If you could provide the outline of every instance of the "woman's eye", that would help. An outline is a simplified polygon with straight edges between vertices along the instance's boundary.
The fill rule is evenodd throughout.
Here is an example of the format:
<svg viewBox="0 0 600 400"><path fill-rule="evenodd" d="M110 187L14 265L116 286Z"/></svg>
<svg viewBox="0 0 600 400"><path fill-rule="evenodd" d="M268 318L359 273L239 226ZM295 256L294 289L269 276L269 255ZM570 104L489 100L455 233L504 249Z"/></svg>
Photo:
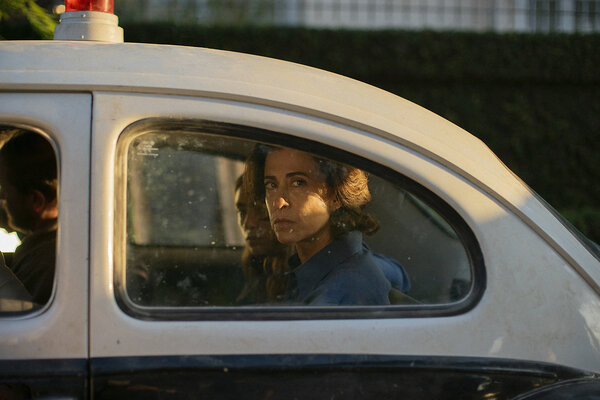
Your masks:
<svg viewBox="0 0 600 400"><path fill-rule="evenodd" d="M306 183L306 181L302 179L297 179L292 181L292 186L298 187L300 186L304 186Z"/></svg>
<svg viewBox="0 0 600 400"><path fill-rule="evenodd" d="M270 190L275 188L276 187L274 183L272 182L266 182L264 183L265 189Z"/></svg>

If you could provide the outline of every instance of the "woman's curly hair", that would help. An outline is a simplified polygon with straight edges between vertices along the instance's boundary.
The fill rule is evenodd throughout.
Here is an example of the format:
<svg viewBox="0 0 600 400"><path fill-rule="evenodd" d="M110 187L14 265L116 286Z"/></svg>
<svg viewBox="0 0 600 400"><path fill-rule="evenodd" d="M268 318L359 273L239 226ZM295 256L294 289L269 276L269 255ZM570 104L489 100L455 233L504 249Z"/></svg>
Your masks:
<svg viewBox="0 0 600 400"><path fill-rule="evenodd" d="M375 233L379 227L378 221L364 209L372 198L368 186L368 176L366 172L355 167L311 155L316 161L328 187L333 191L335 197L340 203L340 207L331 214L330 219L331 232L334 238L338 238L348 232L356 230L368 235ZM264 179L264 171L266 158L268 154L281 148L262 144L256 146L248 158L245 165L244 182L248 189L257 199L264 200L265 196Z"/></svg>

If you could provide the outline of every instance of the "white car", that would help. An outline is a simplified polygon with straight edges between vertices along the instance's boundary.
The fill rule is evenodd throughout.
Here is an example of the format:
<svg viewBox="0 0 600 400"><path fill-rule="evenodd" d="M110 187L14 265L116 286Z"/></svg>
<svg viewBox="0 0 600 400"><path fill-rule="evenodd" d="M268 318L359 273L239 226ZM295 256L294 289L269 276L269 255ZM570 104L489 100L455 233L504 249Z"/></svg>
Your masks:
<svg viewBox="0 0 600 400"><path fill-rule="evenodd" d="M58 224L54 275L50 297L42 303L0 293L0 397L11 398L355 398L478 399L582 397L600 394L600 257L596 247L578 234L513 173L478 139L437 115L392 94L342 76L296 64L244 54L190 47L120 43L113 25L108 40L0 41L0 135L32 131L52 144L58 165ZM380 224L379 232L364 239L373 252L401 268L411 283L395 289L392 278L388 304L301 304L271 301L239 301L247 279L241 266L244 237L239 228L234 201L235 182L256 145L292 148L367 171L372 199L367 208ZM63 16L67 18L113 18L112 14L74 11ZM86 40L76 25L61 37Z"/></svg>

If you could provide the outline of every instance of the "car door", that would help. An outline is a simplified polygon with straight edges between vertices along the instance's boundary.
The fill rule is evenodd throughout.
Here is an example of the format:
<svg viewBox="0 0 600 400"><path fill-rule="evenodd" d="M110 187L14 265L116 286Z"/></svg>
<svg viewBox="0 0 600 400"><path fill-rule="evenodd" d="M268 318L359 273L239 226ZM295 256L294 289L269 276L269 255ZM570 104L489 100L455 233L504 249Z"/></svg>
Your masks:
<svg viewBox="0 0 600 400"><path fill-rule="evenodd" d="M0 94L0 123L4 133L11 130L33 132L48 141L54 150L58 172L58 224L54 279L52 293L47 303L19 308L3 308L0 314L0 398L87 398L88 389L88 243L89 165L91 106L91 95L87 93L15 93L5 92ZM10 299L3 299L5 304L11 304Z"/></svg>
<svg viewBox="0 0 600 400"><path fill-rule="evenodd" d="M95 92L92 137L90 351L93 393L96 398L149 397L297 398L403 396L414 398L465 398L508 397L567 378L584 375L572 366L583 357L593 366L597 356L580 348L582 335L574 327L588 324L575 314L568 315L552 305L535 306L534 300L555 290L548 280L582 287L588 300L568 298L571 307L596 297L568 267L558 253L492 195L428 153L413 150L379 132L321 112L244 102L236 99L133 93ZM259 146L289 148L369 172L370 208L380 223L380 230L364 242L372 252L407 271L411 289L399 285L384 304L352 305L287 305L276 297L260 302L244 298L244 289L253 276L244 269L244 239L236 225L235 181L247 168L250 154ZM548 336L542 345L534 337L545 334L558 314L571 321L562 328L573 335L565 342ZM538 254L545 254L544 269L537 269ZM564 364L553 365L559 346ZM522 323L535 317L536 326ZM511 258L502 252L510 247Z"/></svg>

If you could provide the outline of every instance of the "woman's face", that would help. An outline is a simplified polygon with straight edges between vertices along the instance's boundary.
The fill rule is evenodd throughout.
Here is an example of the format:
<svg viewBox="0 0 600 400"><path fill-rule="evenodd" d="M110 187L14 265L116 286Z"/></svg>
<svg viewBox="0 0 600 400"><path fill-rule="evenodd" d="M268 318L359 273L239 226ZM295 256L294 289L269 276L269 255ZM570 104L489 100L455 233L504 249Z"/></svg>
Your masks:
<svg viewBox="0 0 600 400"><path fill-rule="evenodd" d="M264 202L257 202L252 199L248 199L246 193L238 188L235 193L235 205L238 217L238 223L243 233L245 241L250 251L253 256L266 256L275 254L280 250L281 246L276 237L270 225L269 218Z"/></svg>
<svg viewBox="0 0 600 400"><path fill-rule="evenodd" d="M315 159L307 153L290 149L277 149L266 156L264 179L267 209L269 213L271 224L279 241L285 244L295 244L299 245L304 242L318 241L327 243L331 241L331 237L329 221L331 214L336 208L331 191L328 187Z"/></svg>

